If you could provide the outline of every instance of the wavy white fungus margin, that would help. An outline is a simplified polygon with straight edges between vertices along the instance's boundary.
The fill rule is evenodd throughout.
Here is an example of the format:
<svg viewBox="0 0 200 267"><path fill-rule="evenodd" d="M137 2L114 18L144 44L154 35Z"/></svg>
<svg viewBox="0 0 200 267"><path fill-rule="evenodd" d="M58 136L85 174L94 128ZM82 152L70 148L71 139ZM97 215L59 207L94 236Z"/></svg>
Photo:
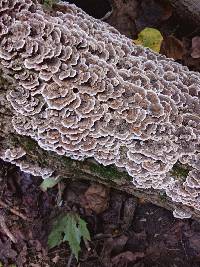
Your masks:
<svg viewBox="0 0 200 267"><path fill-rule="evenodd" d="M8 90L7 99L12 106L14 115L12 123L17 133L31 137L44 149L79 160L92 157L104 165L114 164L118 167L124 168L133 178L134 185L141 188L164 189L173 200L200 210L200 78L200 74L191 71L170 59L142 47L133 45L132 41L120 34L117 30L105 23L91 17L74 5L60 3L64 12L55 12L50 15L36 1L26 0L0 0L0 68L15 79L17 85L15 89ZM190 165L193 169L184 182L171 177L169 172L177 161ZM22 166L23 170L28 171L32 166Z"/></svg>

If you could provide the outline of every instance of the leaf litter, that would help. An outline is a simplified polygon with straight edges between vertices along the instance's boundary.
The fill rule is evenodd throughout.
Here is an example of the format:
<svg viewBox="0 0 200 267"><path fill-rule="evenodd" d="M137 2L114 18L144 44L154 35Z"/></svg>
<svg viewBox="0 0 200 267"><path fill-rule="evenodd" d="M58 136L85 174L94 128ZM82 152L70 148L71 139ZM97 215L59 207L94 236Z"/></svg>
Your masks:
<svg viewBox="0 0 200 267"><path fill-rule="evenodd" d="M9 230L16 239L15 244L0 226L0 263L4 266L31 267L66 266L74 249L76 257L71 257L70 266L89 267L118 267L122 266L145 267L155 266L166 267L175 265L179 267L200 267L200 224L192 220L179 220L174 218L171 212L113 189L107 191L104 187L97 184L77 181L66 181L66 186L63 195L63 204L59 207L56 202L58 187L49 188L45 193L39 187L42 181L40 177L32 177L21 172L9 164L1 162L1 175L5 190L1 193L1 200L9 206L9 208L1 207L0 210L4 217L5 223ZM51 236L52 226L58 218L61 218L56 231ZM11 206L30 220L26 220L9 210ZM93 196L88 198L90 202L90 211L88 211L88 202L84 200L89 192ZM48 241L48 237L59 236L57 241ZM12 179L15 179L15 186L10 186ZM47 246L49 242L51 249Z"/></svg>

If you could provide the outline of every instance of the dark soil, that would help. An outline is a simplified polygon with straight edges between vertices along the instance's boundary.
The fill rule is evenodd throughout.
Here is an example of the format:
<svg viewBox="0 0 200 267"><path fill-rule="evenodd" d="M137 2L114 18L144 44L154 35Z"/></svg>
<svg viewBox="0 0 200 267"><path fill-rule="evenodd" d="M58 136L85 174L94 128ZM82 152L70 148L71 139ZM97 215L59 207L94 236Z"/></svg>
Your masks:
<svg viewBox="0 0 200 267"><path fill-rule="evenodd" d="M57 247L48 251L47 240L53 218L69 211L75 211L87 222L91 235L91 241L87 244L82 243L79 263L73 258L70 266L89 267L110 267L114 266L119 267L123 266L138 267L200 267L200 224L192 220L179 220L174 218L171 212L146 202L142 199L137 199L132 196L113 190L109 190L100 185L92 185L87 182L75 182L68 180L59 184L46 192L42 192L39 186L42 181L41 177L36 177L23 173L17 168L0 161L0 262L5 266L31 266L35 267L52 266L69 266L70 250L66 242Z"/></svg>

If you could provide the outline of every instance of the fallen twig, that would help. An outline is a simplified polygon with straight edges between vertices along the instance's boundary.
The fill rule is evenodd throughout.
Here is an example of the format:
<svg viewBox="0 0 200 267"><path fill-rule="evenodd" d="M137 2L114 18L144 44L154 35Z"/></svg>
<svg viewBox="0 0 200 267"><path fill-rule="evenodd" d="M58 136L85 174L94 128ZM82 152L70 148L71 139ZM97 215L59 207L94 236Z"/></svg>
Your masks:
<svg viewBox="0 0 200 267"><path fill-rule="evenodd" d="M2 229L8 237L13 243L17 243L17 240L16 239L10 231L7 226L5 222L5 219L3 215L1 213L0 215L0 225Z"/></svg>
<svg viewBox="0 0 200 267"><path fill-rule="evenodd" d="M0 201L0 206L7 209L12 213L22 218L23 220L30 221L30 218L27 217L20 212L15 209L11 207L9 207L9 205L5 203L1 200Z"/></svg>
<svg viewBox="0 0 200 267"><path fill-rule="evenodd" d="M88 251L92 250L91 249L91 248L88 241L84 239L84 243Z"/></svg>
<svg viewBox="0 0 200 267"><path fill-rule="evenodd" d="M71 265L71 264L73 257L73 253L71 253L67 264L67 267L70 267Z"/></svg>

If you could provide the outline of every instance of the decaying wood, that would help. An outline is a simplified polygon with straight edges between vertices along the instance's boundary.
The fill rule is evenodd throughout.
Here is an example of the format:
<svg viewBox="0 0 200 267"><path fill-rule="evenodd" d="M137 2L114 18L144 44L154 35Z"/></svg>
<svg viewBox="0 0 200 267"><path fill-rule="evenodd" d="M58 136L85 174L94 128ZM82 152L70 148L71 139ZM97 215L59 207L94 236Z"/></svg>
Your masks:
<svg viewBox="0 0 200 267"><path fill-rule="evenodd" d="M200 1L198 0L168 0L175 9L178 15L185 20L192 20L194 24L199 25L200 23Z"/></svg>
<svg viewBox="0 0 200 267"><path fill-rule="evenodd" d="M112 7L112 11L110 15L105 17L105 21L107 22L116 28L122 33L131 38L136 38L138 33L146 27L152 27L157 28L165 35L171 34L175 34L176 28L178 26L178 32L185 31L187 32L191 29L185 29L185 25L193 25L195 29L195 32L199 30L200 20L200 1L198 0L190 1L192 0L144 0L140 1L136 0L109 0L110 4Z"/></svg>
<svg viewBox="0 0 200 267"><path fill-rule="evenodd" d="M73 160L62 156L59 156L52 152L42 150L31 138L17 135L11 134L2 140L2 143L6 143L6 146L12 148L16 143L19 144L25 148L27 153L26 160L37 166L39 165L45 167L43 168L54 166L56 170L56 174L64 178L75 180L88 180L94 182L101 183L109 187L117 189L121 191L126 192L139 198L143 198L147 201L172 211L177 208L178 209L180 208L184 210L184 206L178 203L173 203L172 201L164 192L151 189L147 190L137 188L133 185L131 181L131 177L125 172L118 171L115 167L111 166L105 167L90 160L86 160L82 162ZM200 221L200 215L195 209L192 213L194 219Z"/></svg>
<svg viewBox="0 0 200 267"><path fill-rule="evenodd" d="M137 0L129 0L125 1L121 0L109 0L110 3L112 7L112 11L110 15L105 17L105 21L117 29L123 34L130 38L134 38L136 37L138 32L137 30L135 21L139 13L139 4Z"/></svg>
<svg viewBox="0 0 200 267"><path fill-rule="evenodd" d="M125 172L119 170L113 166L109 166L105 167L102 165L98 164L92 160L76 161L66 157L57 155L56 153L50 151L46 151L40 148L37 143L30 138L12 133L8 133L6 128L6 133L3 127L0 132L0 136L1 146L3 146L12 149L13 147L20 146L28 153L24 156L24 160L37 167L38 166L46 168L50 168L53 166L56 171L54 176L61 176L64 180L64 178L72 180L86 180L103 184L109 187L114 188L132 195L172 211L175 209L180 209L184 210L184 206L179 203L175 203L162 191L155 190L151 189L146 190L137 188L131 182L132 178ZM11 120L12 114L4 114L0 113L0 121L7 121L8 126ZM200 214L197 210L192 211L192 218L200 222Z"/></svg>
<svg viewBox="0 0 200 267"><path fill-rule="evenodd" d="M125 172L120 170L113 166L104 167L103 165L98 164L92 160L78 161L73 160L49 151L44 150L38 146L38 144L29 137L22 136L15 133L10 126L13 115L11 110L9 109L9 105L4 106L5 96L4 99L1 103L0 112L0 138L1 146L7 148L11 149L15 147L22 147L26 151L26 155L23 156L23 160L34 166L39 166L43 168L51 168L53 165L55 171L53 176L71 179L81 179L88 180L104 184L106 185L128 193L138 197L143 198L155 204L171 210L179 209L184 210L186 207L179 203L175 203L162 191L150 189L146 190L136 188L131 181L133 179ZM3 95L7 85L5 80L1 85L1 89L0 102L3 98ZM200 220L200 213L196 210L190 210L194 219ZM119 5L118 9L120 9Z"/></svg>

